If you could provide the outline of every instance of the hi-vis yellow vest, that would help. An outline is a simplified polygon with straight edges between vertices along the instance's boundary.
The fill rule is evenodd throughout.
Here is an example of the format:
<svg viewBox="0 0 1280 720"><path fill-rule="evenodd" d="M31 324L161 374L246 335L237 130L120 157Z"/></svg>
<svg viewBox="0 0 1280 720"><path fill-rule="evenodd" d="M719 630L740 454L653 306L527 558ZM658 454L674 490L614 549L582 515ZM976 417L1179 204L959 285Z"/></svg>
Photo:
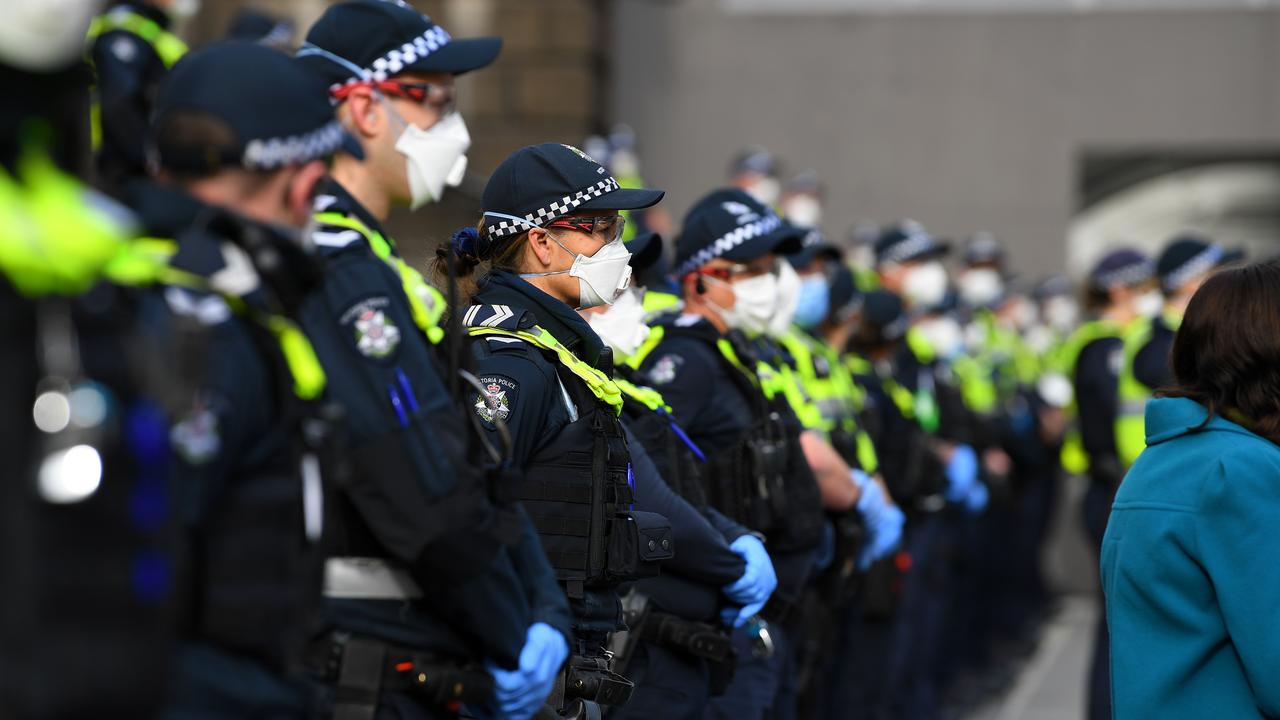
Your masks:
<svg viewBox="0 0 1280 720"><path fill-rule="evenodd" d="M1063 348L1062 361L1070 377L1074 379L1076 365L1081 351L1092 342L1106 338L1122 338L1125 329L1113 322L1101 320L1095 320L1086 323L1076 330L1068 339ZM1074 398L1068 410L1072 423L1065 436L1060 456L1061 465L1070 474L1079 475L1087 472L1090 465L1088 456L1084 448L1078 425L1076 402Z"/></svg>
<svg viewBox="0 0 1280 720"><path fill-rule="evenodd" d="M1119 408L1115 425L1116 443L1120 460L1126 468L1131 465L1145 448L1145 407L1154 389L1146 386L1135 376L1135 363L1138 353L1151 341L1155 327L1153 319L1144 318L1131 325L1124 335L1123 362L1118 384ZM1162 320L1167 327L1176 330L1181 322L1181 317L1172 313L1163 313Z"/></svg>
<svg viewBox="0 0 1280 720"><path fill-rule="evenodd" d="M87 40L90 47L101 35L115 31L125 31L138 37L151 46L166 68L172 68L188 51L188 47L179 37L163 28L156 22L121 6L95 18L90 25ZM95 93L90 111L92 140L94 151L101 147L102 139L101 109ZM92 54L88 56L92 63Z"/></svg>
<svg viewBox="0 0 1280 720"><path fill-rule="evenodd" d="M318 212L314 217L319 224L346 228L357 232L364 238L374 254L396 271L410 305L413 318L415 323L432 344L439 344L445 335L441 322L448 305L442 293L428 283L422 275L393 251L394 245L388 238L370 228L357 218L337 212Z"/></svg>

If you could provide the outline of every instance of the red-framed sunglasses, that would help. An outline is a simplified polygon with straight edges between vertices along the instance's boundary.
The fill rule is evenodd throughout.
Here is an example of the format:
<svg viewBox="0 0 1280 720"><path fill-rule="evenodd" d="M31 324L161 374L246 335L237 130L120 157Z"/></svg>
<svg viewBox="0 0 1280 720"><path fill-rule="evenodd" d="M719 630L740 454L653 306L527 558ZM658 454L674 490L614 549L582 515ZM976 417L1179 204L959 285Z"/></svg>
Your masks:
<svg viewBox="0 0 1280 720"><path fill-rule="evenodd" d="M345 85L332 93L333 97L340 102L345 101L355 87L369 87L391 97L403 98L421 104L425 104L437 109L443 114L447 114L453 110L456 104L456 91L453 85L405 82L393 80L369 81Z"/></svg>
<svg viewBox="0 0 1280 720"><path fill-rule="evenodd" d="M617 240L622 236L625 226L625 218L620 215L612 215L610 216L562 218L548 223L546 227L569 229L588 234L601 234L610 242Z"/></svg>

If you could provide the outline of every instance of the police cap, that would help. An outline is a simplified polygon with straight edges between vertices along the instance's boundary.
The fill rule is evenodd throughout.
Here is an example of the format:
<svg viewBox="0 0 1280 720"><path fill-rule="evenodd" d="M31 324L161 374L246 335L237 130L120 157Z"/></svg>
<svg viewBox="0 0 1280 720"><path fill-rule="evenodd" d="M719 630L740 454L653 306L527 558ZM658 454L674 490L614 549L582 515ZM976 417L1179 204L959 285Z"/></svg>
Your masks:
<svg viewBox="0 0 1280 720"><path fill-rule="evenodd" d="M363 158L360 146L338 121L315 76L298 67L287 55L262 45L240 41L227 41L211 45L186 56L166 75L158 90L153 128L163 128L171 114L186 112L211 117L225 125L232 135L226 144L215 147L192 147L169 141L166 137L153 138L152 149L161 168L185 172L211 172L225 166L267 171L329 157L340 149Z"/></svg>
<svg viewBox="0 0 1280 720"><path fill-rule="evenodd" d="M482 200L488 237L479 239L485 247L477 247L477 256L484 258L506 238L514 237L531 228L540 227L572 213L585 210L631 210L647 208L659 202L665 194L662 190L643 188L622 188L603 166L578 148L558 143L544 143L522 148L503 161L493 172L482 194Z"/></svg>
<svg viewBox="0 0 1280 720"><path fill-rule="evenodd" d="M1138 285L1149 280L1154 276L1155 266L1149 257L1140 251L1130 248L1124 248L1112 251L1101 258L1088 275L1088 283L1092 289L1104 291L1114 287Z"/></svg>
<svg viewBox="0 0 1280 720"><path fill-rule="evenodd" d="M686 214L676 248L676 277L681 277L701 267L711 260L720 257L737 262L746 262L771 252L787 255L799 251L806 231L783 220L771 209L740 189L723 189L712 192L702 199Z"/></svg>
<svg viewBox="0 0 1280 720"><path fill-rule="evenodd" d="M353 0L330 6L310 30L296 57L325 78L331 88L364 82L381 82L406 72L461 74L490 65L500 52L503 40L497 37L455 39L431 19L399 0Z"/></svg>
<svg viewBox="0 0 1280 720"><path fill-rule="evenodd" d="M878 265L919 261L948 254L950 248L950 244L933 236L921 225L913 221L906 221L883 230L875 244L875 256Z"/></svg>

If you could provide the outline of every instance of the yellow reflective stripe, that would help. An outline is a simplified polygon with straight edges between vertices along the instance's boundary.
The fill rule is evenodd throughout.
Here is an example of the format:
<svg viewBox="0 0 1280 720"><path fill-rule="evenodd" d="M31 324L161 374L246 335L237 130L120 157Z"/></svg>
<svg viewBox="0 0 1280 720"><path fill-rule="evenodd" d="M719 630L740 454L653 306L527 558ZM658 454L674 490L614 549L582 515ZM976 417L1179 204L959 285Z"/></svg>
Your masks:
<svg viewBox="0 0 1280 720"><path fill-rule="evenodd" d="M600 400L613 408L615 415L620 414L622 407L622 391L616 382L600 371L580 359L548 332L536 325L526 330L510 330L503 328L479 327L467 327L467 333L472 336L499 335L521 339L535 346L555 353L560 363L584 381L593 394Z"/></svg>
<svg viewBox="0 0 1280 720"><path fill-rule="evenodd" d="M1064 470L1073 475L1082 475L1088 471L1090 466L1089 456L1084 448L1081 436L1078 429L1070 429L1066 434L1060 454L1060 461Z"/></svg>
<svg viewBox="0 0 1280 720"><path fill-rule="evenodd" d="M923 364L930 364L936 357L936 351L925 335L917 327L913 327L908 330L906 337L907 345L915 357Z"/></svg>
<svg viewBox="0 0 1280 720"><path fill-rule="evenodd" d="M759 377L756 372L747 368L741 361L736 354L730 341L725 338L721 338L716 341L716 345L722 356L733 366L746 377L753 386L759 389L765 390L766 394L770 396L769 391L764 388L762 382L763 378Z"/></svg>
<svg viewBox="0 0 1280 720"><path fill-rule="evenodd" d="M804 392L798 379L788 366L775 367L760 360L760 374L762 379L768 377L774 388L772 397L781 393L805 428L829 432L834 425L825 421L819 409Z"/></svg>
<svg viewBox="0 0 1280 720"><path fill-rule="evenodd" d="M903 416L909 419L916 419L916 414L915 399L912 393L892 378L886 378L883 382L883 386Z"/></svg>
<svg viewBox="0 0 1280 720"><path fill-rule="evenodd" d="M665 327L660 325L650 327L650 331L645 341L635 353L624 361L627 366L637 370L643 362L661 342L665 334Z"/></svg>
<svg viewBox="0 0 1280 720"><path fill-rule="evenodd" d="M984 363L970 356L959 356L952 364L953 369L960 380L961 397L967 407L975 413L986 415L994 413L999 403L997 390Z"/></svg>
<svg viewBox="0 0 1280 720"><path fill-rule="evenodd" d="M305 334L293 321L283 316L261 312L251 307L238 296L217 293L236 314L246 317L271 333L281 350L294 383L293 391L296 396L304 400L314 400L320 396L326 385L327 379L314 348Z"/></svg>
<svg viewBox="0 0 1280 720"><path fill-rule="evenodd" d="M307 400L317 399L323 391L326 383L326 376L313 347L301 329L285 317L271 314L267 319L267 328L275 337L282 351L294 381L294 393L300 398Z"/></svg>
<svg viewBox="0 0 1280 720"><path fill-rule="evenodd" d="M90 42L97 39L100 35L117 30L121 30L135 34L154 48L164 65L168 68L177 63L188 51L188 47L179 37L163 28L156 22L139 14L119 9L94 18L89 29L88 38Z"/></svg>
<svg viewBox="0 0 1280 720"><path fill-rule="evenodd" d="M117 283L132 286L160 284L208 292L218 295L237 313L266 328L276 340L292 376L295 395L304 400L316 399L322 393L326 384L326 376L315 352L305 334L290 320L282 316L261 313L249 307L241 298L218 293L211 288L206 278L170 266L168 262L177 249L176 240L162 238L142 237L127 242L106 266L104 274Z"/></svg>
<svg viewBox="0 0 1280 720"><path fill-rule="evenodd" d="M1138 380L1135 374L1136 356L1152 338L1154 329L1153 320L1144 318L1131 325L1124 335L1123 358L1117 389L1119 404L1114 430L1119 458L1126 467L1132 464L1145 447L1145 403L1153 391Z"/></svg>
<svg viewBox="0 0 1280 720"><path fill-rule="evenodd" d="M671 409L659 392L651 388L637 386L629 381L622 378L615 378L614 381L624 394L654 411L662 410L670 413Z"/></svg>
<svg viewBox="0 0 1280 720"><path fill-rule="evenodd" d="M646 318L652 318L671 310L681 305L681 299L673 294L664 292L649 290L645 290L644 297L642 303L642 308L645 312Z"/></svg>
<svg viewBox="0 0 1280 720"><path fill-rule="evenodd" d="M110 216L93 207L87 198L91 191L76 179L59 169L45 152L32 143L17 159L15 176L0 168L0 243L0 273L7 277L16 290L29 298L52 294L79 295L98 281L104 269L126 243L125 231Z"/></svg>
<svg viewBox="0 0 1280 720"><path fill-rule="evenodd" d="M343 227L359 233L377 256L396 271L410 306L414 322L433 344L440 344L445 334L441 322L448 305L442 293L428 283L420 273L392 251L394 246L390 240L355 218L336 212L315 213L314 219L321 224Z"/></svg>
<svg viewBox="0 0 1280 720"><path fill-rule="evenodd" d="M878 457L873 442L868 434L862 430L858 430L855 435L856 451L858 460L863 470L869 474L874 474L878 469Z"/></svg>

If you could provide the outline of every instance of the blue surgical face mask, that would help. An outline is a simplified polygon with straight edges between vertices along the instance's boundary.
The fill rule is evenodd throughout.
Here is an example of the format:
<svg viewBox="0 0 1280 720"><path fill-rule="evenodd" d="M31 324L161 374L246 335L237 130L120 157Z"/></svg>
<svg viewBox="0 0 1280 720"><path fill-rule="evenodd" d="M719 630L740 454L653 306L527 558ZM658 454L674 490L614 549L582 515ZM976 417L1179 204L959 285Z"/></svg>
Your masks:
<svg viewBox="0 0 1280 720"><path fill-rule="evenodd" d="M801 282L794 319L794 323L807 330L811 330L819 325L828 315L830 298L829 284L825 276L821 274L817 274L804 278Z"/></svg>

